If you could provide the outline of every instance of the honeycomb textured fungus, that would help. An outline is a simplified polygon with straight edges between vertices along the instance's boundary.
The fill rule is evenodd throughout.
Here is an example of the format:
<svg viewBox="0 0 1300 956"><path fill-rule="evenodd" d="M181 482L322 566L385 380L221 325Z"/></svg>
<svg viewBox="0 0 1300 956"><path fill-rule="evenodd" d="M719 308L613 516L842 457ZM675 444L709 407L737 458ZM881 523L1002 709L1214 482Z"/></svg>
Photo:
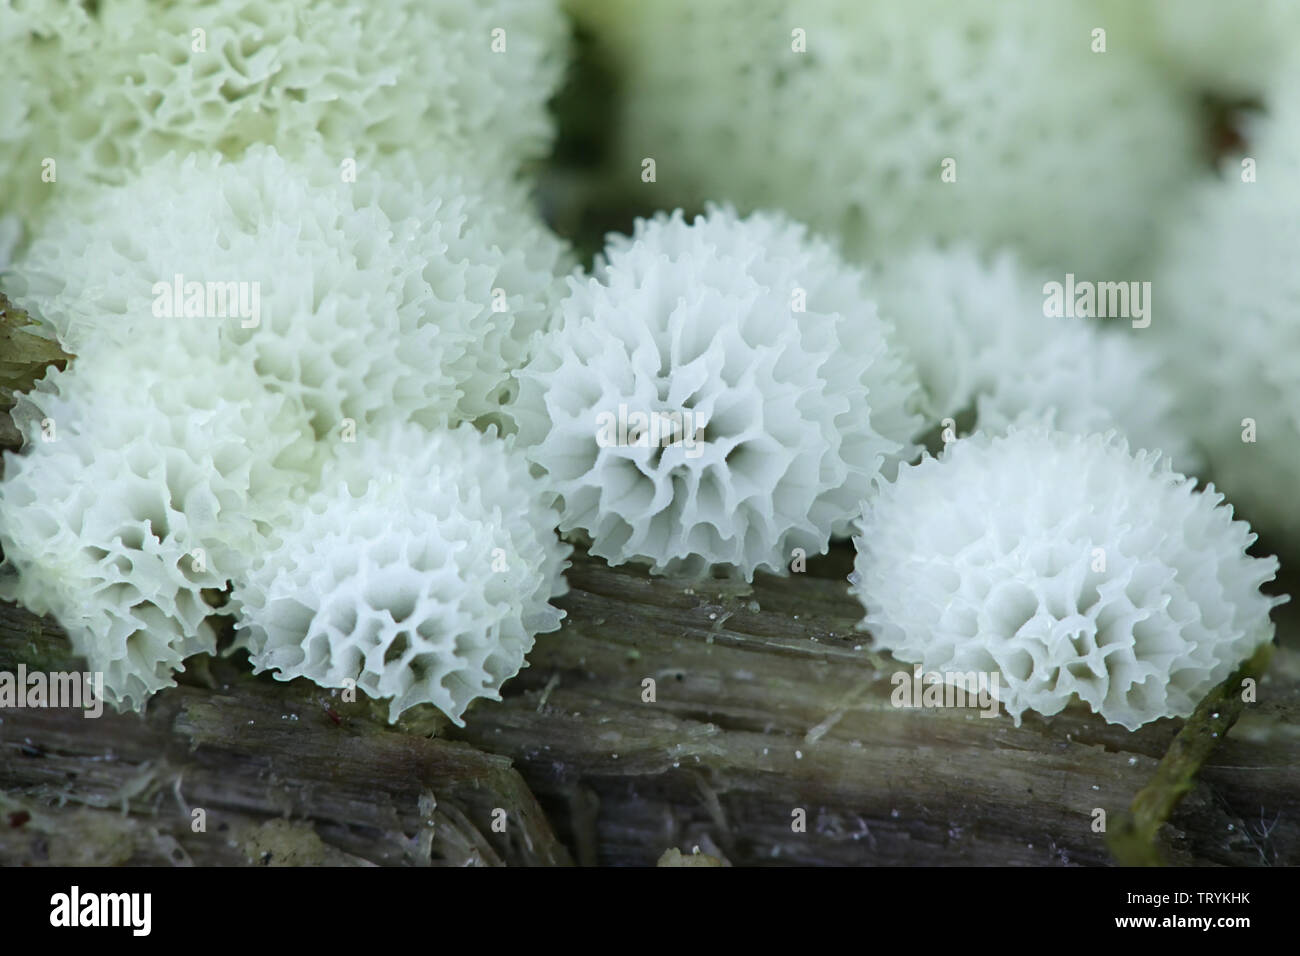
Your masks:
<svg viewBox="0 0 1300 956"><path fill-rule="evenodd" d="M540 487L512 443L466 426L430 434L408 427L392 427L335 447L337 458L326 465L321 487L271 540L264 556L234 589L237 627L257 671L270 670L282 681L304 676L326 687L344 687L349 680L371 697L389 699L390 721L418 703L433 703L459 725L466 707L475 698L499 699L500 686L520 670L537 634L558 630L563 613L548 602L568 591L563 574L570 548L554 535L556 514L544 504Z"/></svg>
<svg viewBox="0 0 1300 956"><path fill-rule="evenodd" d="M28 214L53 193L94 183L118 183L168 152L237 155L253 143L324 152L336 164L351 158L363 172L396 154L415 156L426 178L445 172L445 163L508 180L527 162L545 154L553 131L545 105L560 81L567 51L567 24L555 0L107 0L93 6L53 0L16 0L0 8L0 39L6 52L6 80L0 95L0 191L0 209ZM53 183L45 160L55 160Z"/></svg>
<svg viewBox="0 0 1300 956"><path fill-rule="evenodd" d="M266 383L307 406L318 437L338 431L349 418L358 428L413 420L427 427L490 416L512 397L511 369L523 362L528 341L546 324L564 286L557 275L569 268L566 247L535 218L519 188L488 186L462 177L442 177L425 186L375 175L341 183L338 169L325 161L292 163L269 147L252 147L240 160L167 156L122 186L99 189L84 202L57 203L15 267L14 300L52 325L64 347L79 354L101 336L117 342L150 335L164 324L189 330L191 351L204 346L214 327L222 358L252 364Z"/></svg>
<svg viewBox="0 0 1300 956"><path fill-rule="evenodd" d="M1165 716L1188 716L1203 696L1274 633L1269 610L1282 601L1258 590L1277 572L1276 558L1255 558L1245 553L1256 538L1211 487L1203 493L1151 453L1130 454L1126 444L1113 436L1080 437L1028 427L994 439L981 434L949 445L943 457L901 469L897 481L883 488L860 522L852 589L868 610L863 624L895 658L939 674L998 673L998 698L1017 722L1026 709L1052 716L1077 697L1107 720L1131 729Z"/></svg>
<svg viewBox="0 0 1300 956"><path fill-rule="evenodd" d="M203 589L226 590L231 578L244 572L264 531L285 518L298 487L310 478L313 453L306 413L284 396L264 390L250 369L220 366L201 353L191 356L165 338L129 348L99 350L93 359L75 360L66 371L51 371L32 392L20 397L13 416L27 442L23 454L6 453L0 491L0 542L6 558L0 572L0 596L56 617L92 671L104 672L104 698L119 708L141 709L151 693L174 684L172 677L188 654L215 649Z"/></svg>
<svg viewBox="0 0 1300 956"><path fill-rule="evenodd" d="M757 568L783 573L797 547L807 554L824 553L832 533L843 534L875 477L890 473L915 451L917 389L912 371L864 290L861 273L844 264L827 243L808 237L803 228L774 213L739 218L729 209L713 208L689 225L680 213L638 221L632 237L613 237L590 279L572 280L559 327L543 338L531 363L519 372L520 390L513 410L521 442L562 506L561 530L589 535L592 552L614 564L645 561L657 572L688 573L719 565L750 579Z"/></svg>

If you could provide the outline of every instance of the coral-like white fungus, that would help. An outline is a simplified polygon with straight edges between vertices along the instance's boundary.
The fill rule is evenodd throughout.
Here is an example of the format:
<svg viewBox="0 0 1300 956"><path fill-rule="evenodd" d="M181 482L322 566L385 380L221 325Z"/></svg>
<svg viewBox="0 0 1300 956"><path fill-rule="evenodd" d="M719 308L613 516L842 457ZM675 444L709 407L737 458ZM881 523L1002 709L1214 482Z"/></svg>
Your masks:
<svg viewBox="0 0 1300 956"><path fill-rule="evenodd" d="M373 698L390 698L390 721L417 703L433 703L458 724L473 698L499 699L500 686L519 671L536 634L558 630L563 613L548 602L568 590L562 573L571 549L554 535L556 514L542 502L541 487L512 443L466 426L430 434L407 427L393 427L334 447L338 458L327 465L320 489L272 539L265 555L233 592L239 630L257 671L271 670L283 681L304 676L324 686L340 687L350 680Z"/></svg>
<svg viewBox="0 0 1300 956"><path fill-rule="evenodd" d="M1124 321L1102 326L1097 318L1047 316L1041 287L1009 252L986 258L967 243L946 248L922 243L909 251L879 258L869 271L869 286L884 316L896 324L897 337L918 369L931 426L940 425L945 418L964 423L969 412L975 412L973 427L993 433L1033 421L1080 435L1118 428L1134 447L1163 451L1179 468L1193 471L1200 461L1173 415L1174 395L1157 374L1158 357L1149 347L1150 332Z"/></svg>
<svg viewBox="0 0 1300 956"><path fill-rule="evenodd" d="M1255 537L1212 488L1203 493L1151 453L1130 454L1124 442L1111 436L1076 436L1029 427L993 439L982 434L950 444L942 457L901 469L897 480L884 488L860 521L853 589L868 611L863 624L898 659L937 673L998 673L998 697L1017 721L1026 709L1052 716L1077 697L1107 720L1131 729L1164 716L1187 716L1201 697L1274 633L1269 610L1284 599L1262 595L1258 587L1274 577L1278 561L1246 554Z"/></svg>
<svg viewBox="0 0 1300 956"><path fill-rule="evenodd" d="M783 573L796 547L810 554L824 553L832 533L843 533L874 478L914 453L917 390L914 373L890 338L892 331L865 293L861 273L842 262L830 246L778 214L755 214L742 220L732 210L713 208L689 225L679 213L637 221L633 237L612 237L591 278L572 281L559 328L543 338L531 363L522 370L514 413L523 446L562 504L561 530L589 534L593 553L615 564L641 560L660 572L694 572L719 565L750 579L757 568Z"/></svg>
<svg viewBox="0 0 1300 956"><path fill-rule="evenodd" d="M447 176L423 187L372 175L344 184L328 161L289 163L269 147L253 147L240 159L166 157L123 186L101 188L83 201L57 204L15 268L14 299L51 324L66 348L81 354L99 336L123 342L163 325L182 325L202 337L216 326L222 357L252 364L267 382L307 406L319 437L347 427L413 420L426 426L490 416L512 397L511 369L523 363L529 338L546 324L564 286L557 275L568 268L566 247L536 219L518 188Z"/></svg>
<svg viewBox="0 0 1300 956"><path fill-rule="evenodd" d="M1153 276L1162 301L1151 328L1166 358L1165 371L1179 398L1180 423L1203 448L1209 463L1208 474L1258 529L1300 539L1300 512L1295 503L1300 480L1300 328L1296 312L1300 297L1300 272L1296 264L1300 230L1300 74L1278 87L1277 110L1249 134L1254 147L1247 167L1234 160L1225 164L1223 180L1207 184L1168 226L1162 263Z"/></svg>
<svg viewBox="0 0 1300 956"><path fill-rule="evenodd" d="M204 353L189 354L167 335L126 349L104 348L61 371L52 371L15 406L14 417L27 442L23 455L6 454L4 479L0 483L0 542L6 559L0 573L0 595L57 618L92 671L104 672L104 697L115 706L141 709L152 692L174 684L172 674L188 654L215 649L203 589L223 590L247 565L261 534L284 519L296 488L309 477L313 452L305 411L263 389L251 370L235 365L221 367Z"/></svg>
<svg viewBox="0 0 1300 956"><path fill-rule="evenodd" d="M446 171L446 161L504 179L547 150L553 129L545 108L563 73L568 25L554 0L116 0L88 13L77 3L43 3L0 12L0 36L6 52L6 81L0 100L0 123L0 178L0 206L26 213L57 189L92 182L118 182L170 151L222 152L233 157L253 143L271 143L284 150L318 148L338 163L355 159L361 173L390 155L405 154L422 162L426 178ZM42 179L45 159L56 160L55 180Z"/></svg>
<svg viewBox="0 0 1300 956"><path fill-rule="evenodd" d="M1096 279L1127 273L1149 246L1159 218L1197 172L1199 142L1191 109L1142 55L1120 43L1094 53L1095 0L1008 0L956 3L946 0L810 0L793 5L782 0L588 0L577 5L623 73L626 93L615 174L632 189L652 188L658 205L696 207L705 199L731 200L744 209L775 207L843 240L850 255L879 254L897 244L929 236L976 241L987 250L1015 245L1028 257ZM646 157L655 160L655 184L648 188L640 179Z"/></svg>

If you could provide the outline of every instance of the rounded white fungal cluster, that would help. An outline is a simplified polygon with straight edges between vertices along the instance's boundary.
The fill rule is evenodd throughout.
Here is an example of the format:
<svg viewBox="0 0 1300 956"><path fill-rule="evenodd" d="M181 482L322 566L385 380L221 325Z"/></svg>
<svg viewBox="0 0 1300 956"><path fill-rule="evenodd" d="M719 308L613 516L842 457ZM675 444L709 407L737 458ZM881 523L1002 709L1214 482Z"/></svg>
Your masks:
<svg viewBox="0 0 1300 956"><path fill-rule="evenodd" d="M326 687L343 687L348 680L371 696L390 700L390 721L415 704L433 703L459 725L467 705L475 698L499 699L499 687L522 668L535 634L558 630L563 613L548 602L568 590L562 573L570 550L554 535L555 514L541 503L540 488L512 443L466 426L432 433L397 426L336 447L337 458L326 465L320 489L271 540L264 556L234 589L237 625L256 670L271 670L283 681L304 676Z"/></svg>
<svg viewBox="0 0 1300 956"><path fill-rule="evenodd" d="M1092 0L1004 0L955 4L947 0L811 0L792 5L780 0L658 0L590 0L577 6L622 74L625 93L615 175L631 189L644 190L645 159L655 162L654 201L664 207L727 199L743 209L778 207L816 229L842 238L850 254L873 254L925 236L975 241L988 250L1011 245L1035 260L1086 275L1125 272L1148 250L1157 221L1196 172L1198 142L1192 110L1138 51L1120 42L1094 53L1100 17Z"/></svg>
<svg viewBox="0 0 1300 956"><path fill-rule="evenodd" d="M233 158L254 143L276 143L282 150L319 149L336 165L350 159L363 170L396 154L416 156L426 177L443 172L447 161L505 179L547 151L553 129L545 108L562 75L568 27L556 0L220 0L116 0L95 6L43 2L0 11L0 37L7 52L5 88L0 97L0 142L13 145L0 153L0 201L26 214L58 188L96 182L118 183L168 152L219 151ZM56 162L52 181L44 162Z"/></svg>
<svg viewBox="0 0 1300 956"><path fill-rule="evenodd" d="M324 437L351 422L357 427L412 420L428 426L492 416L512 397L511 370L523 362L529 338L546 325L563 287L556 275L568 266L566 247L529 210L519 188L445 176L424 185L372 175L347 184L327 162L288 162L271 147L253 147L235 162L217 156L162 159L123 186L99 189L88 201L59 203L15 267L15 300L52 324L64 346L79 353L100 337L123 342L171 325L186 330L188 349L200 349L214 331L222 357L252 365L266 382L308 407L317 434Z"/></svg>
<svg viewBox="0 0 1300 956"><path fill-rule="evenodd" d="M928 243L878 259L868 273L870 289L885 317L894 321L898 339L918 369L930 426L947 426L952 438L966 425L995 434L1013 425L1035 422L1079 435L1119 429L1135 448L1159 450L1185 471L1200 462L1173 416L1174 396L1157 372L1158 354L1150 348L1151 333L1125 319L1103 325L1100 318L1053 314L1041 286L1010 252L986 258L968 243L944 247Z"/></svg>
<svg viewBox="0 0 1300 956"><path fill-rule="evenodd" d="M1108 721L1131 729L1164 716L1188 716L1200 698L1273 634L1269 610L1281 600L1260 594L1260 585L1273 579L1278 561L1246 554L1255 537L1211 488L1203 493L1151 453L1130 454L1125 443L1110 436L1081 437L1029 427L996 438L980 435L951 444L942 456L903 469L860 520L853 589L868 611L863 624L898 659L940 674L984 673L998 676L997 696L1016 721L1026 709L1053 716L1076 697Z"/></svg>
<svg viewBox="0 0 1300 956"><path fill-rule="evenodd" d="M916 383L855 270L843 263L829 246L777 214L738 218L732 210L714 208L688 225L680 213L637 222L633 237L614 237L589 280L572 280L559 327L540 341L533 361L519 372L519 397L513 409L521 442L562 506L561 531L580 531L591 538L591 552L613 563L646 562L657 572L689 572L720 565L749 579L758 568L782 574L797 548L814 555L825 551L832 533L843 533L874 480L914 453Z"/></svg>
<svg viewBox="0 0 1300 956"><path fill-rule="evenodd" d="M141 709L151 693L171 685L186 655L215 648L204 589L220 592L247 567L264 532L287 516L295 488L309 478L314 453L305 413L289 399L266 391L249 368L220 366L204 353L188 355L166 336L130 347L100 351L93 361L75 361L65 372L51 371L16 407L13 415L27 442L23 455L6 454L0 492L0 543L6 560L0 570L0 596L57 617L91 671L103 671L105 698L118 707Z"/></svg>
<svg viewBox="0 0 1300 956"><path fill-rule="evenodd" d="M323 462L357 438L370 455L350 465L355 479L389 489L386 456L422 461L438 504L412 497L357 503L361 558L378 560L393 578L436 577L420 607L448 598L436 645L447 666L427 673L444 691L389 674L362 687L410 702L424 694L455 715L518 669L534 632L555 629L560 614L545 603L563 587L554 523L518 457L495 432L533 338L549 325L571 263L566 246L539 221L521 175L549 146L553 125L545 106L562 77L569 28L556 0L376 0L69 3L29 0L0 6L0 43L9 55L0 96L0 269L5 293L76 354L68 371L50 375L14 409L27 446L8 458L0 495L3 594L58 618L118 706L141 708L191 653L215 649L208 615L232 586L256 596L252 565L284 529L302 525L337 487L320 485ZM489 577L470 558L491 539L505 563ZM469 421L490 431L481 450L464 431L445 432ZM439 527L423 534L406 522L412 507ZM340 502L324 520L354 532ZM350 452L341 450L325 481L336 481ZM409 669L422 673L430 659L423 650ZM458 598L446 575L463 572ZM401 533L404 551L386 551Z"/></svg>
<svg viewBox="0 0 1300 956"><path fill-rule="evenodd" d="M880 648L937 673L992 673L1008 712L1056 714L1075 699L1126 728L1181 714L1273 633L1265 584L1278 563L1247 554L1255 538L1214 487L1286 549L1300 540L1300 318L1300 73L1284 73L1300 10L1293 0L1143 0L480 0L0 0L0 287L6 327L26 313L73 358L18 399L12 416L26 444L0 471L0 597L57 617L116 707L139 709L196 653L218 650L213 614L230 615L255 669L386 700L390 719L429 703L460 724L474 699L498 699L539 635L559 629L570 539L606 561L681 576L784 574L858 530L854 585ZM661 210L608 242L587 273L548 221L588 248L588 226L631 209ZM1251 155L1208 162L1250 104L1269 114L1243 135ZM0 356L0 399L31 382L25 355ZM571 45L585 54L560 90Z"/></svg>
<svg viewBox="0 0 1300 956"><path fill-rule="evenodd" d="M1300 75L1278 89L1280 106L1269 119L1257 122L1250 135L1254 145L1248 164L1226 163L1222 180L1205 185L1168 226L1164 255L1153 282L1162 300L1152 327L1165 358L1164 370L1179 399L1179 425L1201 446L1208 460L1209 475L1257 528L1295 537L1300 534L1300 510L1296 506L1296 489L1300 484L1300 321L1296 321L1300 290L1297 250L1300 246L1300 103L1295 99Z"/></svg>

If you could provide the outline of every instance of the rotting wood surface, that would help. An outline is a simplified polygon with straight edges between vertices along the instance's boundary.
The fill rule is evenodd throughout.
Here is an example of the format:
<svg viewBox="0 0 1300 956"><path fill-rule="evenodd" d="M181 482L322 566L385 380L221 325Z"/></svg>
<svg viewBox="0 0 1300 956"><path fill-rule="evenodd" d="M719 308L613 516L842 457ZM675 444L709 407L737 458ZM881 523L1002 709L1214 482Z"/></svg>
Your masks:
<svg viewBox="0 0 1300 956"><path fill-rule="evenodd" d="M284 683L246 673L243 658L201 658L141 716L112 714L89 720L76 711L17 709L0 712L0 863L560 863L653 864L667 848L700 849L736 864L1105 864L1113 861L1094 811L1116 820L1150 779L1182 722L1167 719L1132 733L1085 713L985 719L972 709L901 709L890 705L891 675L905 668L866 650L867 636L853 628L861 613L840 578L847 558L842 552L786 579L760 577L751 588L717 581L687 586L576 554L562 631L539 638L528 668L506 685L503 702L477 702L460 729L423 707L390 728L383 704L350 702L305 681ZM1260 684L1258 697L1210 759L1160 835L1160 851L1170 863L1294 864L1300 818L1300 653L1283 646ZM0 607L0 668L78 669L57 626L8 604Z"/></svg>

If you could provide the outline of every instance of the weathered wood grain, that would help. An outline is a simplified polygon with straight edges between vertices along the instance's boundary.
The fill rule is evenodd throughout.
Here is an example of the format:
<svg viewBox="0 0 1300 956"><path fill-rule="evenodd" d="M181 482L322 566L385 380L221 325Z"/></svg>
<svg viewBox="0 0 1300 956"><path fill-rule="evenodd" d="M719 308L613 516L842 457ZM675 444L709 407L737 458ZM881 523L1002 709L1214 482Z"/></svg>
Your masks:
<svg viewBox="0 0 1300 956"><path fill-rule="evenodd" d="M1165 720L1132 734L1079 711L1048 719L981 718L974 710L896 709L889 700L896 664L872 653L855 625L861 613L842 583L843 551L788 579L761 578L750 588L719 581L686 585L576 557L563 630L539 639L528 669L507 685L504 701L475 704L461 729L423 708L389 728L384 708L363 700L351 705L303 680L287 684L245 673L241 659L200 659L177 688L155 697L145 716L113 715L90 721L69 710L9 710L0 715L0 788L9 814L32 814L21 827L0 827L0 863L57 861L77 832L82 853L102 862L279 862L394 863L654 863L667 849L700 847L735 864L1103 864L1111 861L1104 834L1092 829L1097 808L1114 821L1149 779L1182 721ZM1296 863L1300 811L1300 654L1284 646L1260 687L1260 696L1215 754L1160 836L1166 859L1185 864ZM9 605L0 610L0 669L76 667L55 627ZM193 809L207 810L207 833L191 832ZM505 809L505 834L491 830L495 809ZM295 824L285 832L264 824L282 817ZM646 678L654 679L654 701L646 701Z"/></svg>
<svg viewBox="0 0 1300 956"><path fill-rule="evenodd" d="M654 863L670 848L702 850L733 863L882 864L1104 864L1112 861L1097 810L1113 825L1149 782L1183 722L1166 719L1132 734L1079 710L1015 724L970 710L902 709L890 705L891 676L905 668L869 650L869 637L855 629L862 612L845 587L852 551L843 546L786 579L761 576L754 584L670 581L575 555L562 631L540 638L525 671L506 685L502 702L478 702L459 729L426 707L390 727L381 704L345 701L303 680L285 684L249 674L242 657L193 660L179 687L156 696L144 716L111 714L90 721L74 710L0 710L0 863L476 864ZM1300 607L1279 611L1282 645L1239 723L1212 750L1193 787L1159 833L1158 851L1171 862L1258 865L1300 861ZM0 298L0 447L18 440L4 413L11 395L67 356L24 330L28 318ZM81 670L58 626L0 603L0 669Z"/></svg>

